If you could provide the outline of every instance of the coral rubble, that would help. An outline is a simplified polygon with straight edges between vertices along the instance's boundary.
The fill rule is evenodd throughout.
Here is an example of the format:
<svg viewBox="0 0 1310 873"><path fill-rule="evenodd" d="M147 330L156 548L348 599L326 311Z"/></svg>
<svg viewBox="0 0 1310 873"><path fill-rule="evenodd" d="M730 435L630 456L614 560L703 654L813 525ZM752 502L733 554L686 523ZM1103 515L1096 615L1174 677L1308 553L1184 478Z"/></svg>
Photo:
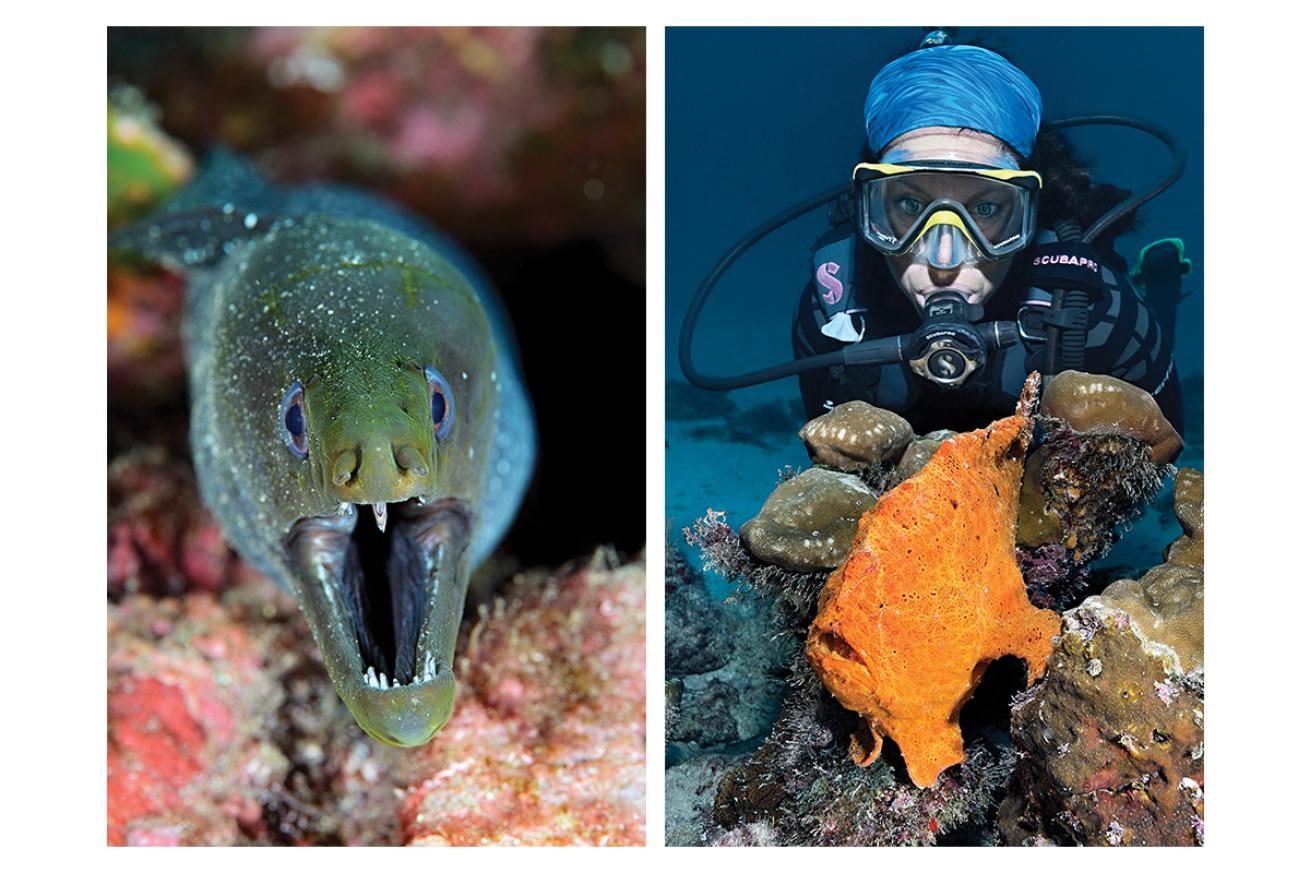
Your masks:
<svg viewBox="0 0 1310 873"><path fill-rule="evenodd" d="M807 643L808 659L835 697L867 720L868 736L859 731L852 739L852 756L864 765L878 758L885 735L896 740L915 785L931 787L943 769L965 760L958 713L980 680L986 665L1008 653L1027 661L1030 685L1043 672L1059 623L1057 614L1030 605L1015 558L1014 533L1023 463L1032 428L1028 410L1036 379L1031 380L1016 415L947 441L919 473L887 494L861 519L855 550L824 588Z"/></svg>

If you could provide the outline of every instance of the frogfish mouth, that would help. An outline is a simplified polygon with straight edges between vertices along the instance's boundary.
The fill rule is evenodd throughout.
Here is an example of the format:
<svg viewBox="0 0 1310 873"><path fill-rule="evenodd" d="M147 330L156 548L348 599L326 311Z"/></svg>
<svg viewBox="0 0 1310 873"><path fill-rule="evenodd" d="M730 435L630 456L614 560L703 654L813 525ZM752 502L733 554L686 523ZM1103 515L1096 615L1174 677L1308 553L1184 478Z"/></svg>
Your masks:
<svg viewBox="0 0 1310 873"><path fill-rule="evenodd" d="M237 552L296 596L336 690L362 728L377 740L404 747L427 743L451 717L456 697L453 661L469 574L490 554L514 519L530 478L535 452L535 426L510 334L494 293L472 261L439 233L379 200L346 189L272 187L236 158L221 155L159 215L111 238L111 248L169 264L188 275L184 329L190 397L192 455L202 496Z"/></svg>

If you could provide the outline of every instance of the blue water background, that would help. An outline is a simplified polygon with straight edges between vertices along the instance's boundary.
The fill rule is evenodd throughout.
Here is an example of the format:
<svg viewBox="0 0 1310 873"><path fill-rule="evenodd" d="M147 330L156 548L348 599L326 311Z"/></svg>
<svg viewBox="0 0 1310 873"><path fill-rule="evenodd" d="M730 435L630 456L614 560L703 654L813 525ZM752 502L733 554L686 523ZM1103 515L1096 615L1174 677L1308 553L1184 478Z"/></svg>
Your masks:
<svg viewBox="0 0 1310 873"><path fill-rule="evenodd" d="M666 373L669 380L684 381L677 362L677 331L695 288L728 247L765 219L848 178L863 141L862 107L869 81L883 64L920 41L920 28L668 28L667 33L667 300ZM1041 90L1047 119L1109 111L1148 118L1172 131L1188 149L1189 165L1183 178L1139 213L1139 230L1119 238L1117 249L1132 265L1141 246L1161 237L1182 237L1193 265L1177 320L1175 361L1183 380L1202 374L1204 256L1203 223L1203 31L1199 28L960 28L956 42L984 36L1029 75ZM791 312L808 277L810 245L827 227L822 209L774 234L746 255L721 283L703 313L693 351L700 371L710 374L738 373L789 360ZM687 422L670 422L667 431L668 513L675 531L711 507L725 511L734 527L753 515L773 487L781 465L809 466L800 440L782 433L770 449L707 439L703 421L695 439ZM1152 138L1129 129L1096 127L1067 132L1097 179L1139 191L1168 167L1168 151ZM1144 568L1159 561L1159 549L1180 532L1171 516L1143 519L1105 561ZM795 378L730 393L739 408L799 398ZM1188 447L1178 464L1200 467L1201 423L1195 414L1187 422ZM1193 397L1188 411L1200 410L1199 397ZM1167 514L1169 487L1159 502Z"/></svg>

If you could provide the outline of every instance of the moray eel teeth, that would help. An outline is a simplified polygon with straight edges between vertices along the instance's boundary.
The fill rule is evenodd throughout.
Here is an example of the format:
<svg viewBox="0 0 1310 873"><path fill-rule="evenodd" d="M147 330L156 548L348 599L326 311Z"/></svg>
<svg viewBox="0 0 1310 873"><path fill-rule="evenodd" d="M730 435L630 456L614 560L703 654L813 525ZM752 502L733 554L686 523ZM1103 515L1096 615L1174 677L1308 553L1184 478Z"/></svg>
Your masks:
<svg viewBox="0 0 1310 873"><path fill-rule="evenodd" d="M368 734L393 746L423 745L448 721L454 706L455 684L451 667L467 581L464 556L470 539L472 512L462 500L409 501L371 504L374 520L350 505L344 515L301 518L293 523L285 542L289 561L296 569L304 611L315 631L327 668L344 701Z"/></svg>

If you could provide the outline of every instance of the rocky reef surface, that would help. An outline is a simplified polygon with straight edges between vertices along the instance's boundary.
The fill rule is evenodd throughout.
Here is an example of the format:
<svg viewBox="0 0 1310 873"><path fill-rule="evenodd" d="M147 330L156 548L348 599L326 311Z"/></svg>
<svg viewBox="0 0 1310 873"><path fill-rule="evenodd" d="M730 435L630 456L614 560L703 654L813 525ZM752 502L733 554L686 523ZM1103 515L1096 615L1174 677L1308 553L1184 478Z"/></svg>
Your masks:
<svg viewBox="0 0 1310 873"><path fill-rule="evenodd" d="M644 569L640 562L620 565L612 553L600 551L589 561L554 572L521 573L466 626L456 666L461 692L455 714L434 742L410 751L383 746L364 736L336 696L293 599L252 572L238 567L240 581L218 592L192 588L177 596L123 595L109 603L108 786L108 842L113 845L439 844L443 845L644 844L645 837Z"/></svg>
<svg viewBox="0 0 1310 873"><path fill-rule="evenodd" d="M976 691L955 712L963 744L962 759L921 788L911 779L899 748L892 742L865 768L850 760L862 720L825 689L801 651L832 567L846 561L848 548L828 548L824 525L853 523L845 515L872 515L889 494L908 484L955 435L946 431L916 437L878 409L862 424L858 410L841 409L841 423L813 421L800 433L812 458L825 460L806 471L784 470L778 491L739 537L723 514L711 511L684 533L704 567L734 581L738 595L771 606L772 623L734 631L771 638L789 649L786 693L779 716L762 742L705 755L669 755L666 800L669 842L678 844L759 845L1104 844L1193 845L1203 838L1202 491L1199 471L1178 473L1174 507L1184 535L1167 549L1167 563L1111 584L1095 566L1170 477L1181 442L1156 408L1102 377L1066 373L1048 402L1033 414L1038 436L1019 479L1012 562L1034 606L1064 611L1051 634L1056 644L1044 678L1025 691L1023 662L1012 657L980 663ZM665 696L672 719L685 720L697 704L676 693ZM866 508L852 510L839 499L855 483L867 489ZM1116 400L1105 409L1077 401L1088 393L1108 393ZM683 625L690 631L699 615L715 617L712 607L684 611ZM801 487L826 478L847 477L840 488ZM925 556L925 579L932 579L937 555ZM878 697L867 697L868 713L879 719ZM811 491L821 498L807 511L804 495ZM855 666L862 660L857 651L842 649ZM897 445L878 446L875 434Z"/></svg>

